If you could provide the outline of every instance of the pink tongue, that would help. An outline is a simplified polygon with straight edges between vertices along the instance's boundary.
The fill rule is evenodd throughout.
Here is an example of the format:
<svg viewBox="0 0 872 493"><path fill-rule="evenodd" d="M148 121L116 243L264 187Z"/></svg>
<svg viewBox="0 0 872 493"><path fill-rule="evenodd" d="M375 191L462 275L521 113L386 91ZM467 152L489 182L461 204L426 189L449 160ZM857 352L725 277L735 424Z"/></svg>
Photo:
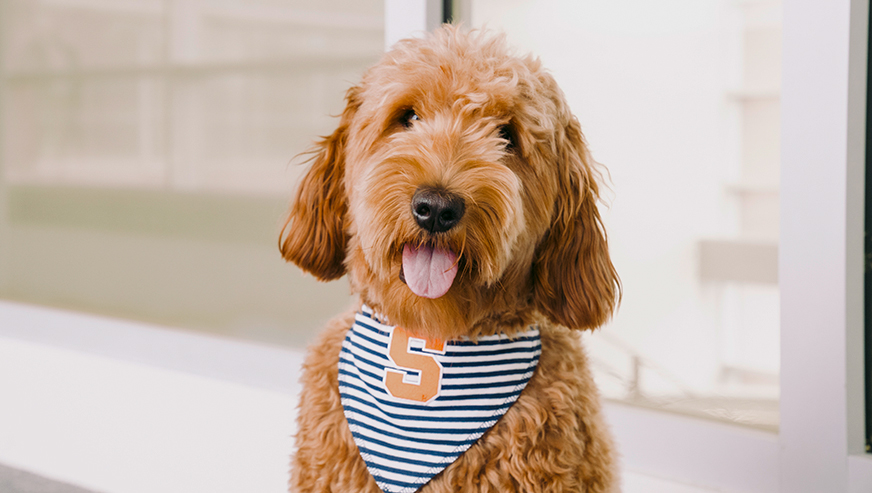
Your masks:
<svg viewBox="0 0 872 493"><path fill-rule="evenodd" d="M417 247L406 244L403 251L403 271L406 282L410 289L418 296L434 299L443 296L450 288L457 272L456 255L449 250L438 249L428 245Z"/></svg>

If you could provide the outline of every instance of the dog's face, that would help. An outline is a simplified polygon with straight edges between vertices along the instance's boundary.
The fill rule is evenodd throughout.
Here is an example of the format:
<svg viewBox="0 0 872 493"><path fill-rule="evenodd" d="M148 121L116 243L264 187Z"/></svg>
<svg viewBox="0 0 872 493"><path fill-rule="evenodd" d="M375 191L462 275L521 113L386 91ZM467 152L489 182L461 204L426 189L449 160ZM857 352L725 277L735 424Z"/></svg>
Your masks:
<svg viewBox="0 0 872 493"><path fill-rule="evenodd" d="M542 69L538 60L509 55L502 39L445 27L423 40L403 40L347 92L347 104L336 132L320 141L312 166L299 187L280 243L284 256L323 281L347 274L364 301L395 324L427 337L444 339L492 330L496 326L520 327L532 322L537 312L558 324L578 329L599 327L610 316L619 295L619 286L596 205L598 192L595 174L580 129L553 78Z"/></svg>

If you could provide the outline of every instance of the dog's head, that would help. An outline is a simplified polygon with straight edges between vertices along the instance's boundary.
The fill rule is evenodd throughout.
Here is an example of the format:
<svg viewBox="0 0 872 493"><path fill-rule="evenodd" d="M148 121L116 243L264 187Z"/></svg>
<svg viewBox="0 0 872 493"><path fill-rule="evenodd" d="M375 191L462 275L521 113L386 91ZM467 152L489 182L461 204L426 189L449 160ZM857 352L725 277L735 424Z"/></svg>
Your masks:
<svg viewBox="0 0 872 493"><path fill-rule="evenodd" d="M598 197L597 175L579 126L554 80L535 58L511 56L502 37L477 32L467 33L446 25L425 39L402 40L346 94L347 104L336 130L318 143L312 167L301 182L279 242L284 257L324 281L348 274L354 291L392 323L433 339L485 332L495 325L520 327L533 321L536 312L561 325L576 329L595 328L609 319L620 293L619 281L608 254L606 238L596 204Z"/></svg>

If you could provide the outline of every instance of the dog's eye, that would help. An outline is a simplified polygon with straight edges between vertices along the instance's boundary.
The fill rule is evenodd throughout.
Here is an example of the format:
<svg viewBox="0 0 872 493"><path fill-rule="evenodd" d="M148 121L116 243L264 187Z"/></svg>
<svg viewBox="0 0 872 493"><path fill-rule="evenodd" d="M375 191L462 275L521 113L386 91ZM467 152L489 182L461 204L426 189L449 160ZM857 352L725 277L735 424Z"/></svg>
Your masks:
<svg viewBox="0 0 872 493"><path fill-rule="evenodd" d="M409 128L411 127L414 121L418 121L420 119L413 109L409 109L411 110L406 111L401 119L401 122L404 127Z"/></svg>
<svg viewBox="0 0 872 493"><path fill-rule="evenodd" d="M514 132L511 126L507 124L499 127L499 137L507 142L506 146L506 150L511 151L515 150L517 146L515 137Z"/></svg>

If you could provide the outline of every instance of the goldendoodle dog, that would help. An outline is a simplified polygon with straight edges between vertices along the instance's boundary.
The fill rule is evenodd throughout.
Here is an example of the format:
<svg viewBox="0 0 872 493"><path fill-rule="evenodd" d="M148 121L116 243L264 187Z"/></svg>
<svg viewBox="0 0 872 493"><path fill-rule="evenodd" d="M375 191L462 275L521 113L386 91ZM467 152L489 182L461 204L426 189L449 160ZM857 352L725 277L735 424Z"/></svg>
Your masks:
<svg viewBox="0 0 872 493"><path fill-rule="evenodd" d="M292 460L291 492L609 492L617 490L616 456L577 331L596 328L609 319L620 298L620 283L608 253L607 240L597 207L599 173L561 90L537 58L512 55L502 36L445 26L424 39L403 39L349 91L337 130L317 143L310 168L300 184L279 242L284 257L324 282L346 275L360 302L356 309L331 321L309 351L303 371L295 455Z"/></svg>

